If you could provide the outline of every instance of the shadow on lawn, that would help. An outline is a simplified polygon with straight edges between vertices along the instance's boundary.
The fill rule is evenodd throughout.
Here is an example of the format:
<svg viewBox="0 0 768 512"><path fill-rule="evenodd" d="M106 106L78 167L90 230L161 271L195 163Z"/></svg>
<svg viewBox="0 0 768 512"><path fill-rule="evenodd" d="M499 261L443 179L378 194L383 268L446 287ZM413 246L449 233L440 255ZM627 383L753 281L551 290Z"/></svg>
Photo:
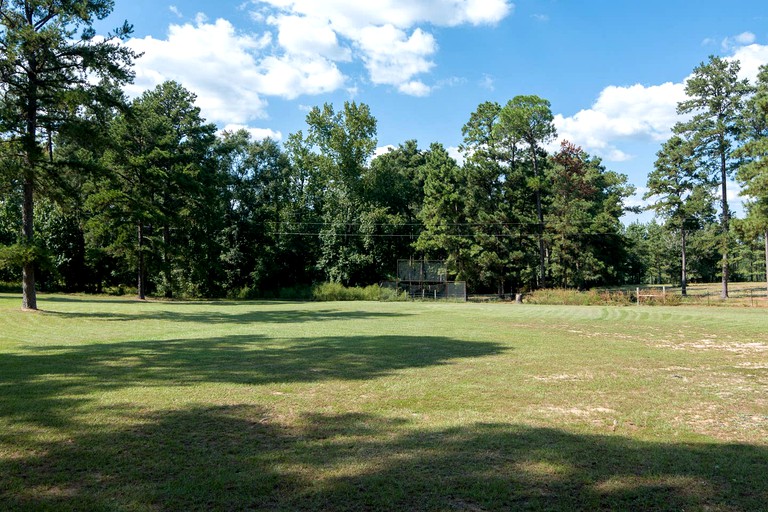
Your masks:
<svg viewBox="0 0 768 512"><path fill-rule="evenodd" d="M298 382L317 382L334 379L351 380L373 379L404 369L443 365L454 359L493 355L509 349L493 342L468 342L444 337L390 336L319 337L287 339L271 339L256 335L235 335L215 338L141 341L39 348L30 353L4 354L0 359L0 415L57 427L66 424L71 411L97 392L131 386L191 386L205 382L255 385Z"/></svg>
<svg viewBox="0 0 768 512"><path fill-rule="evenodd" d="M358 320L384 318L394 318L406 316L406 313L377 312L361 310L353 311L343 311L331 309L320 309L303 310L294 308L277 310L273 309L229 313L226 307L217 308L219 303L206 303L205 311L200 310L191 312L168 309L157 310L149 308L131 313L99 311L94 312L45 310L44 313L74 320L85 319L128 322L133 321L159 320L163 321L214 324L238 324L314 322L334 320Z"/></svg>
<svg viewBox="0 0 768 512"><path fill-rule="evenodd" d="M424 430L407 420L391 420L363 414L305 416L295 427L281 426L266 409L247 405L166 412L144 417L138 426L101 432L88 431L61 442L42 443L14 458L0 458L0 505L5 510L377 510L705 510L740 511L765 510L768 494L765 473L768 450L765 446L644 442L616 436L578 435L561 430L499 424L480 424L440 430Z"/></svg>

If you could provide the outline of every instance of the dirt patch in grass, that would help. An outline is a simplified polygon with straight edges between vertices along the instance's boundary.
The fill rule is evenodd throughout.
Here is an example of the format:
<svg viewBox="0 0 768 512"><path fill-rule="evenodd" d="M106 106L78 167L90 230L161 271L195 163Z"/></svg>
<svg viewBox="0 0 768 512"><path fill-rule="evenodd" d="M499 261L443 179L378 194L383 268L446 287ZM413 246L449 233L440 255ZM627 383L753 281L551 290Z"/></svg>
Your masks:
<svg viewBox="0 0 768 512"><path fill-rule="evenodd" d="M722 351L737 354L747 354L745 355L768 353L768 344L759 342L718 341L718 340L705 338L694 342L661 342L653 345L660 348L666 348L674 350L695 351Z"/></svg>
<svg viewBox="0 0 768 512"><path fill-rule="evenodd" d="M728 442L745 442L751 439L759 438L768 439L768 415L744 413L733 414L729 409L715 405L710 405L702 408L690 409L683 411L675 419L678 425L689 429L694 432Z"/></svg>
<svg viewBox="0 0 768 512"><path fill-rule="evenodd" d="M586 381L594 379L594 375L589 373L582 373L580 374L564 374L542 375L533 376L532 379L538 381L550 383L557 382L577 382Z"/></svg>

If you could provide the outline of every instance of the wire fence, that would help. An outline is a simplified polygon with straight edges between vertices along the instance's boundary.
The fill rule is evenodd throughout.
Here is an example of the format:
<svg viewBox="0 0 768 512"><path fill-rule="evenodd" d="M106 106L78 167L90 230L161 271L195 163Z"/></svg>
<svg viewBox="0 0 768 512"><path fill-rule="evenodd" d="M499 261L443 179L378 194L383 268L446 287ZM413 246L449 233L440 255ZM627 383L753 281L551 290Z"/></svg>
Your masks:
<svg viewBox="0 0 768 512"><path fill-rule="evenodd" d="M751 282L747 283L728 283L728 297L723 299L721 283L694 283L687 286L685 295L682 294L682 288L678 285L648 285L631 288L627 287L617 290L613 289L609 292L613 294L620 293L626 295L629 302L639 305L667 305L690 304L715 305L736 305L757 307L768 306L768 288L765 283Z"/></svg>

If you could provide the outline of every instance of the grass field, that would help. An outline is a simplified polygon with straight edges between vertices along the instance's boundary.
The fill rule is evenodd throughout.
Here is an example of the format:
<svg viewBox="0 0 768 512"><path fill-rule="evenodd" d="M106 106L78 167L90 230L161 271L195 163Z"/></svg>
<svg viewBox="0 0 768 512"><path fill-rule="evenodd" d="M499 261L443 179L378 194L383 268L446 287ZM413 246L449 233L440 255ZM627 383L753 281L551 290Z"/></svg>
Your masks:
<svg viewBox="0 0 768 512"><path fill-rule="evenodd" d="M763 308L651 307L565 307L503 304L207 302L170 303L78 296L40 296L41 313L21 313L18 295L0 295L0 510L668 510L745 511L768 510L768 316Z"/></svg>

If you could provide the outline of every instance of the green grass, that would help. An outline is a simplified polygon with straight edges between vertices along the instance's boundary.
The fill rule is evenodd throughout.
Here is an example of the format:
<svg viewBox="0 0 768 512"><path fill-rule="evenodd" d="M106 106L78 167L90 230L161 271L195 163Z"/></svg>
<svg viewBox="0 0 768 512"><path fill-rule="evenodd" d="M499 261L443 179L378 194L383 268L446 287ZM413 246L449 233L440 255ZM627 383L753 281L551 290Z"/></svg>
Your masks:
<svg viewBox="0 0 768 512"><path fill-rule="evenodd" d="M279 302L149 302L86 296L40 296L41 313L21 313L18 295L0 295L0 510L697 510L718 511L765 510L768 502L768 319L763 308L557 306L386 302L283 303Z"/></svg>

